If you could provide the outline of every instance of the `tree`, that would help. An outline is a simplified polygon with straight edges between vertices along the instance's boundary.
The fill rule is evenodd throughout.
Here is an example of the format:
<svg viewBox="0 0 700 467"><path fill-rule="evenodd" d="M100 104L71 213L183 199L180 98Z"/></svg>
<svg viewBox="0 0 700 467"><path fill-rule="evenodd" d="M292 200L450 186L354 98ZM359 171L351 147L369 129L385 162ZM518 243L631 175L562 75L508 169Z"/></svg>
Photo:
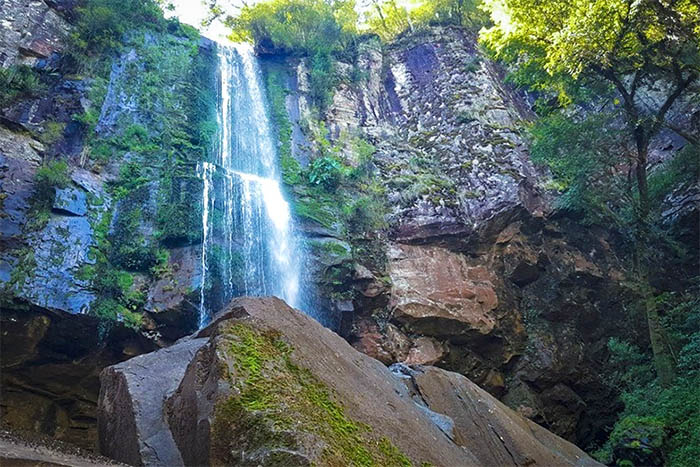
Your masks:
<svg viewBox="0 0 700 467"><path fill-rule="evenodd" d="M365 5L367 26L384 40L389 41L405 31L437 24L446 24L459 25L469 29L475 31L487 23L487 15L477 7L479 0L425 0L413 3L410 9L400 4L395 0L367 0Z"/></svg>
<svg viewBox="0 0 700 467"><path fill-rule="evenodd" d="M403 6L399 6L395 0L371 0L368 6L368 10L366 14L366 23L372 31L379 35L382 40L388 41L395 37L404 31L412 28L411 18L407 9Z"/></svg>
<svg viewBox="0 0 700 467"><path fill-rule="evenodd" d="M674 379L674 364L672 354L665 340L657 307L647 278L650 219L650 200L648 180L648 159L650 143L665 126L674 128L667 120L670 109L698 90L700 71L700 3L694 0L508 0L487 0L485 7L491 14L495 26L482 33L483 41L497 57L516 65L515 80L538 89L558 92L560 104L567 105L580 96L582 90L604 96L613 96L622 108L627 134L634 145L629 151L619 151L619 163L632 168L636 187L634 203L635 269L644 301L657 374L661 383L667 386ZM676 129L692 145L697 139Z"/></svg>
<svg viewBox="0 0 700 467"><path fill-rule="evenodd" d="M237 16L227 18L226 24L233 29L231 35L234 40L251 40L260 49L275 52L301 55L309 57L311 94L320 109L325 109L330 102L335 79L333 67L332 54L342 53L353 44L357 34L356 28L357 18L353 0L267 0L250 6L245 5Z"/></svg>

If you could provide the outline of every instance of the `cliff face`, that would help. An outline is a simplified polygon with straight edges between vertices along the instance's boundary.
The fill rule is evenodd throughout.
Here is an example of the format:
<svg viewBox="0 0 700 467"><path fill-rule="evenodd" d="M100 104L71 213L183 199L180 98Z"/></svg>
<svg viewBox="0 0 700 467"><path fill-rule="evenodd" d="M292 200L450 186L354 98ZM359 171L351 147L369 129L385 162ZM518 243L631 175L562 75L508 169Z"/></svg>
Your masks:
<svg viewBox="0 0 700 467"><path fill-rule="evenodd" d="M31 92L0 101L0 286L2 313L2 421L16 429L42 432L92 449L96 443L95 410L99 386L96 374L102 367L168 343L196 328L197 308L192 297L199 294L199 211L201 183L195 176L195 164L206 155L206 143L197 143L194 136L215 105L214 46L174 23L159 30L129 31L117 56L96 56L97 65L67 72L64 52L72 29L74 2L4 1L0 9L0 56L4 69L21 71L26 65L37 83ZM199 113L191 108L200 104Z"/></svg>
<svg viewBox="0 0 700 467"><path fill-rule="evenodd" d="M623 335L646 343L646 335L630 336L633 328L624 309L635 293L624 285L626 260L617 246L621 240L603 229L586 227L553 210L555 194L545 189L548 177L530 162L523 130L530 116L527 99L506 86L503 71L480 53L473 36L457 28L438 28L402 37L384 48L370 38L361 43L354 63L336 63L340 81L329 108L321 113L329 142L341 148L335 154L351 166L360 164L356 152L346 142L349 135L360 135L375 147L371 172L386 200L388 228L361 231L308 216L306 230L316 257L309 274L328 299L320 304L343 315L340 332L358 349L386 363L433 364L466 375L529 418L582 445L601 439L619 407L615 388L607 386L601 372L610 335ZM309 97L309 76L304 60L284 59L287 111L291 128L292 155L305 165L310 153L324 154L317 134L307 122L316 118ZM684 145L670 134L663 134L653 147L656 160L668 157ZM268 74L280 74L280 58L268 58ZM687 202L686 222L697 219L697 211ZM304 203L305 189L291 184L297 199Z"/></svg>
<svg viewBox="0 0 700 467"><path fill-rule="evenodd" d="M336 62L338 82L328 108L317 116L310 98L310 79L305 59L263 56L271 108L277 119L283 171L293 160L305 168L330 145L351 169L364 173L351 189L337 187L340 196L379 200L376 204L338 205L338 197L320 200L296 178L284 176L311 256L306 275L319 289L316 306L335 318L336 330L357 349L385 363L433 365L465 375L522 414L582 446L599 439L618 407L616 395L600 375L610 335L625 335L646 343L647 336L633 336L624 307L635 294L624 286L624 263L614 235L604 229L585 227L551 208L554 195L546 190L547 175L532 165L521 127L531 117L527 100L504 84L503 71L480 53L472 36L457 28L435 28L383 45L371 38L360 41L354 63ZM43 86L38 91L0 106L0 285L2 293L2 351L3 421L15 428L39 431L92 448L96 437L97 374L100 368L169 343L194 330L200 288L216 300L217 285L201 283L201 182L194 173L197 162L207 159L215 124L212 119L216 85L212 44L172 25L157 31L131 31L117 56L104 58L104 71L63 74L61 58L71 26L73 2L3 0L1 13L0 62L3 66L30 65ZM687 242L697 241L697 189L680 186L666 209L669 228L684 227ZM654 143L654 161L674 153L683 143L665 134ZM362 227L340 218L344 210L383 220ZM681 270L661 273L671 285ZM64 170L50 164L67 161Z"/></svg>

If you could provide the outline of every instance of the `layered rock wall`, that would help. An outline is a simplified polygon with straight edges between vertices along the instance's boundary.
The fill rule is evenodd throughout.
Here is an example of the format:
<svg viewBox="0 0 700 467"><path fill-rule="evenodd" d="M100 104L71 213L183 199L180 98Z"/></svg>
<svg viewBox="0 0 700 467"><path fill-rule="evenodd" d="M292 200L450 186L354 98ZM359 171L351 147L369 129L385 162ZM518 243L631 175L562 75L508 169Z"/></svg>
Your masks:
<svg viewBox="0 0 700 467"><path fill-rule="evenodd" d="M628 261L620 238L602 228L585 226L553 209L556 194L546 189L548 175L530 162L524 128L531 116L528 99L505 85L504 72L478 49L475 36L458 28L441 27L402 36L384 47L372 37L360 43L354 63L335 63L340 82L329 107L319 115L310 98L306 61L287 57L287 108L292 126L292 153L303 166L318 153L317 137L306 122L322 118L330 143L343 144L348 135L360 135L375 147L372 176L386 194L388 229L358 235L313 224L304 228L310 241L339 248L314 248L316 261L310 278L322 286L330 280L344 282L329 295L325 306L339 310L345 317L341 331L356 348L388 364L398 362L434 364L464 374L520 412L562 436L585 445L602 440L621 405L601 374L601 365L607 358L607 339L615 334L646 343L647 336L629 334L645 326L626 326L630 317L624 310L635 294L623 284ZM684 145L664 132L654 144L655 159L669 158ZM354 165L352 148L346 148L337 155ZM690 209L685 220L697 219L697 210ZM692 199L693 189L677 198ZM690 235L697 239L697 224Z"/></svg>

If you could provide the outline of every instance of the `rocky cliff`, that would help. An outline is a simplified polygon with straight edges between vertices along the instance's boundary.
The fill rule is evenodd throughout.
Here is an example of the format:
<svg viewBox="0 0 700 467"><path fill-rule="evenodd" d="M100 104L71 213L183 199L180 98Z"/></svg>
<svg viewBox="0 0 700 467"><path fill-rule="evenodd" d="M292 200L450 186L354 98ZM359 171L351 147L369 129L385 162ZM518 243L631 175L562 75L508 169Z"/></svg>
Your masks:
<svg viewBox="0 0 700 467"><path fill-rule="evenodd" d="M607 360L607 339L617 334L645 343L647 336L634 335L625 308L636 295L624 282L628 258L615 234L600 227L582 226L576 217L554 209L557 193L549 189L547 174L530 163L524 129L531 118L529 98L508 88L501 68L487 59L477 46L475 36L461 29L445 27L402 36L387 46L370 37L358 44L355 61L336 63L340 79L328 109L316 110L310 97L310 78L305 59L271 57L266 60L273 104L279 85L285 88L281 138L289 137L291 154L303 166L330 151L352 169L370 172L369 180L337 188L330 202L309 201L310 188L290 177L290 183L315 259L309 270L326 300L319 304L342 314L340 332L358 349L388 364L398 362L435 365L466 375L513 408L564 437L585 445L601 440L620 406L614 388L605 384L601 364ZM333 202L352 211L361 197L380 198L370 209L384 210L386 226L356 229L358 219L333 208ZM670 157L685 144L668 131L654 143L654 160ZM668 225L693 225L685 234L698 241L697 211L692 202L681 201L684 221ZM359 137L373 146L372 162L367 164L355 142ZM680 279L696 261L691 257L680 270L670 265L668 274ZM697 196L697 188L685 187L686 201ZM687 105L674 118L688 122Z"/></svg>
<svg viewBox="0 0 700 467"><path fill-rule="evenodd" d="M636 293L623 282L627 259L615 234L602 227L582 226L577 218L552 208L557 194L549 189L547 174L530 163L523 127L531 117L529 100L506 85L503 70L483 56L472 34L455 27L435 27L383 44L372 36L359 40L352 58L335 62L336 83L327 108L318 109L312 100L307 59L284 55L261 55L285 180L311 258L305 276L319 291L314 304L332 318L336 330L356 349L386 364L430 365L464 375L521 414L583 447L603 438L619 407L616 392L600 375L608 337L619 334L646 343L646 335L634 335L625 308ZM2 295L2 420L13 428L41 432L93 449L97 436L98 373L103 367L174 342L196 329L197 299L202 289L217 303L217 279L204 284L201 277L201 185L194 168L211 152L216 88L214 45L173 21L128 32L118 51L101 56L90 69L71 69L68 60L75 2L0 0L0 63L5 69L26 65L39 85L0 101L0 284ZM524 431L529 447L540 431L488 397L461 376L433 368L402 372L411 392L419 385L424 403L436 412L454 411L454 431L444 456L467 446L473 456L506 456L502 450L468 446L470 423L469 403L446 397L450 387L471 401L482 398ZM186 417L210 416L185 411L201 384L191 369L163 362L162 371L181 387L161 387L172 399L168 455L181 459L181 444L195 442L177 428ZM685 244L698 243L697 187L678 187L665 212L669 234L682 233ZM217 358L212 349L227 337L196 337L157 356L182 351L188 362ZM671 290L697 261L697 255L682 264L661 264L657 280L663 290ZM127 402L130 363L107 371L103 379ZM418 447L386 445L371 436L367 440L374 456L404 452L427 459ZM126 420L123 428L133 434L125 453L133 460L145 455L141 440L151 436ZM665 132L654 144L653 160L662 160L684 144ZM330 154L343 161L341 184L317 161ZM279 453L315 460L314 450L287 450L282 444ZM348 408L353 418L374 427L365 410ZM678 117L681 124L698 125L696 109ZM357 356L370 372L387 376L375 362ZM314 172L313 184L298 175L302 169ZM285 441L306 446L298 433ZM420 421L423 432L436 433L436 428Z"/></svg>
<svg viewBox="0 0 700 467"><path fill-rule="evenodd" d="M75 66L70 35L75 33L75 2L3 1L0 7L0 56L7 85L18 87L18 93L4 88L0 103L0 305L2 309L2 420L15 429L37 431L93 449L96 442L95 410L99 386L95 370L161 345L193 331L198 320L192 298L202 286L196 265L200 262L198 203L202 185L195 176L195 164L204 158L210 145L204 128L214 116L216 76L210 69L215 63L212 44L175 22L143 26L125 34L118 51L85 58L82 66ZM31 87L16 80L26 75Z"/></svg>

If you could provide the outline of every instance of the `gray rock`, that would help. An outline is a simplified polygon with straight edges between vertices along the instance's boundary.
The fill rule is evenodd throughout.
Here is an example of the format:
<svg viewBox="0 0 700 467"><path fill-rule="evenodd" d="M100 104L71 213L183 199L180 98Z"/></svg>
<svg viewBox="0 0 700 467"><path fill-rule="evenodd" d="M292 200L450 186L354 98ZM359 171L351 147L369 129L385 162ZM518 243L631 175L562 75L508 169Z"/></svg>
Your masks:
<svg viewBox="0 0 700 467"><path fill-rule="evenodd" d="M33 252L36 266L32 274L28 276L23 284L18 284L17 296L39 306L71 313L85 313L95 297L88 287L89 283L76 279L75 274L82 265L95 263L89 256L89 249L92 242L92 227L86 217L59 216L53 215L44 229L34 234L28 241Z"/></svg>
<svg viewBox="0 0 700 467"><path fill-rule="evenodd" d="M53 53L62 50L65 41L69 33L69 24L48 4L51 2L16 0L0 0L0 45L0 66L6 67L19 63L34 64L38 59L47 58Z"/></svg>
<svg viewBox="0 0 700 467"><path fill-rule="evenodd" d="M71 187L63 189L56 189L55 198L52 209L62 214L77 216L84 216L88 210L86 194L81 190Z"/></svg>
<svg viewBox="0 0 700 467"><path fill-rule="evenodd" d="M101 453L130 465L145 465L174 467L183 464L183 459L164 417L163 402L175 392L184 377L187 367L197 351L206 344L207 339L188 339L180 342L172 347L137 357L104 370L100 376L101 386L98 416L99 447Z"/></svg>

